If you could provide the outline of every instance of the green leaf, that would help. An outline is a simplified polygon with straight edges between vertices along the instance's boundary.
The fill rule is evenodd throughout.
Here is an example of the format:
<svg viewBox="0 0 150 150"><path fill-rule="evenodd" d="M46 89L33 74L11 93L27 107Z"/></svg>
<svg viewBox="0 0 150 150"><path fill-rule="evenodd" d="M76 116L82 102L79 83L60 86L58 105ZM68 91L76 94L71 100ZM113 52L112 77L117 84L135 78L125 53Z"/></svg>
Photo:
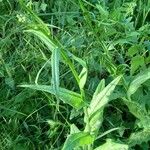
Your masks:
<svg viewBox="0 0 150 150"><path fill-rule="evenodd" d="M79 133L80 131L75 124L72 124L70 127L70 134Z"/></svg>
<svg viewBox="0 0 150 150"><path fill-rule="evenodd" d="M98 85L93 95L93 98L91 99L95 99L99 92L100 93L105 87L105 80L103 78Z"/></svg>
<svg viewBox="0 0 150 150"><path fill-rule="evenodd" d="M140 119L144 118L147 113L145 109L146 108L144 108L139 104L136 102L128 100L124 98L123 97L123 102L128 106L129 110L136 118Z"/></svg>
<svg viewBox="0 0 150 150"><path fill-rule="evenodd" d="M127 56L133 57L133 55L137 54L141 48L141 46L139 45L134 45L130 47L127 53Z"/></svg>
<svg viewBox="0 0 150 150"><path fill-rule="evenodd" d="M133 93L134 94L136 91L141 85L143 83L147 80L150 79L150 68L148 68L148 69L141 73L136 77L135 76L134 80L130 83L127 93L129 99Z"/></svg>
<svg viewBox="0 0 150 150"><path fill-rule="evenodd" d="M50 50L53 52L56 48L57 50L57 47L49 37L41 31L39 29L38 31L33 29L29 29L31 30L26 30L23 32L28 32L33 34L37 36L40 40L44 42L45 44L49 49Z"/></svg>
<svg viewBox="0 0 150 150"><path fill-rule="evenodd" d="M91 144L92 143L94 139L93 136L92 137L89 133L85 132L78 132L80 133L75 133L68 136L66 140L62 149L63 150L73 150L74 148L82 146Z"/></svg>
<svg viewBox="0 0 150 150"><path fill-rule="evenodd" d="M110 99L109 98L110 94L111 95L119 81L120 81L121 77L122 76L120 76L115 79L101 91L98 94L97 92L97 96L94 96L92 100L88 109L88 113L90 121L89 123L91 128L91 131L97 131L99 128L103 120L103 110L104 108L108 103ZM86 125L86 131L88 127Z"/></svg>
<svg viewBox="0 0 150 150"><path fill-rule="evenodd" d="M74 60L75 60L81 65L82 65L83 68L79 76L79 84L78 82L80 89L83 89L87 79L88 70L87 67L86 62L81 59L80 58L75 56L76 55L70 54Z"/></svg>
<svg viewBox="0 0 150 150"><path fill-rule="evenodd" d="M131 146L137 145L138 144L139 145L144 142L148 142L150 139L150 128L148 128L141 131L137 132L131 134L128 140L128 144Z"/></svg>
<svg viewBox="0 0 150 150"><path fill-rule="evenodd" d="M123 102L127 105L129 110L136 118L140 120L140 122L144 128L146 128L150 127L150 117L149 117L147 112L144 106L143 108L139 103L125 99L126 98L123 98Z"/></svg>
<svg viewBox="0 0 150 150"><path fill-rule="evenodd" d="M59 92L59 56L60 58L59 50L57 47L52 53L51 59L52 65L52 84L57 96L59 97L59 94L58 96Z"/></svg>
<svg viewBox="0 0 150 150"><path fill-rule="evenodd" d="M137 69L141 66L141 67L145 65L144 58L143 56L138 55L134 57L131 59L131 74L134 74Z"/></svg>
<svg viewBox="0 0 150 150"><path fill-rule="evenodd" d="M117 142L112 141L114 140L108 139L107 139L106 143L100 146L93 150L128 150L129 148L129 146L128 145Z"/></svg>
<svg viewBox="0 0 150 150"><path fill-rule="evenodd" d="M84 105L85 107L85 104L80 95L80 94L70 91L66 89L62 88L59 87L59 98L64 102L70 105L76 109L81 109ZM50 93L54 95L56 95L54 90L52 86L42 85L20 85L20 87L30 88L32 89L41 91Z"/></svg>
<svg viewBox="0 0 150 150"><path fill-rule="evenodd" d="M53 51L54 51L59 48L61 48L60 54L62 57L65 63L68 64L77 82L81 88L84 86L87 76L87 67L85 62L81 59L75 56L69 52L68 52L69 54L68 56L65 50L64 52L64 49L60 42L58 40L57 43L58 41L57 46L54 42L54 41L51 40L50 37L46 36L48 35L43 32L39 30L38 31L33 29L29 29L31 30L25 30L25 32L28 32L33 34L38 37L42 42L43 40L43 43L47 46L49 50L53 53ZM80 75L80 79L77 73L73 64L69 58L69 55L70 55L83 66L84 70L80 73L83 73Z"/></svg>
<svg viewBox="0 0 150 150"><path fill-rule="evenodd" d="M87 79L87 68L84 67L81 72L79 76L79 85L80 89L83 89Z"/></svg>

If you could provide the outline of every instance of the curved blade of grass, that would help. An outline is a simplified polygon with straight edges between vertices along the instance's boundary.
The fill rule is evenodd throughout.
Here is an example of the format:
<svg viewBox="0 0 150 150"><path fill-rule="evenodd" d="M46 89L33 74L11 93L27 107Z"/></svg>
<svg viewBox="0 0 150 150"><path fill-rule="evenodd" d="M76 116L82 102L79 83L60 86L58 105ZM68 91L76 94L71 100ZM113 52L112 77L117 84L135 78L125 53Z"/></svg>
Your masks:
<svg viewBox="0 0 150 150"><path fill-rule="evenodd" d="M147 80L150 79L150 68L148 68L148 69L141 73L136 77L135 78L130 84L128 89L127 94L127 95L130 100L131 95L135 93L136 91L141 85L143 83Z"/></svg>
<svg viewBox="0 0 150 150"><path fill-rule="evenodd" d="M85 107L85 104L80 95L81 94L76 93L66 89L62 88L59 87L59 98L64 102L70 105L76 109L81 109L84 105ZM41 91L51 93L51 94L56 95L56 93L52 86L42 85L21 85L18 87L23 87L32 89Z"/></svg>
<svg viewBox="0 0 150 150"><path fill-rule="evenodd" d="M38 72L35 79L35 84L38 84L38 80L41 73L44 68L49 62L50 61L49 58L46 62L41 68Z"/></svg>
<svg viewBox="0 0 150 150"><path fill-rule="evenodd" d="M114 131L119 130L119 127L115 128L114 128L107 131L98 136L96 139L97 140L110 133Z"/></svg>
<svg viewBox="0 0 150 150"><path fill-rule="evenodd" d="M80 133L75 133L68 136L64 144L64 148L63 146L62 150L71 150L80 146L88 145L93 143L94 140L93 135L92 137L89 133L83 132L78 132Z"/></svg>

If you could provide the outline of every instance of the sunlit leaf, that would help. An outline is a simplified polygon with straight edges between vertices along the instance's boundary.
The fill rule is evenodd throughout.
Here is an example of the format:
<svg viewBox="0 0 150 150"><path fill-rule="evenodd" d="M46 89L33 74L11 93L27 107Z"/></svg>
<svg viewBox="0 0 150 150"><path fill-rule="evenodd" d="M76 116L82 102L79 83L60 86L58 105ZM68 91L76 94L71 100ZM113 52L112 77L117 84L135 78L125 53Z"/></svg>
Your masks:
<svg viewBox="0 0 150 150"><path fill-rule="evenodd" d="M93 136L92 137L89 133L83 132L78 132L80 133L75 133L68 136L64 144L64 146L62 150L72 150L77 147L91 144L92 143L94 139Z"/></svg>

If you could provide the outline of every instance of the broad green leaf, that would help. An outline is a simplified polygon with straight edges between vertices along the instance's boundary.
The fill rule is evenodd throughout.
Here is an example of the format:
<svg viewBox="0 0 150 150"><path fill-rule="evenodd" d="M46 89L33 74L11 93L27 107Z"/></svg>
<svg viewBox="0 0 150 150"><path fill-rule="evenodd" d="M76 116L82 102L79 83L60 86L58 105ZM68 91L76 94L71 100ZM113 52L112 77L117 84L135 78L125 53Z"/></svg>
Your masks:
<svg viewBox="0 0 150 150"><path fill-rule="evenodd" d="M55 48L56 50L57 46L51 41L53 40L49 40L51 39L45 34L41 31L39 30L29 29L31 30L26 30L23 32L28 32L33 34L37 36L40 40L44 42L49 49L50 50L53 52Z"/></svg>
<svg viewBox="0 0 150 150"><path fill-rule="evenodd" d="M137 54L141 48L141 46L139 45L134 45L132 46L128 49L127 56L133 57L133 55Z"/></svg>
<svg viewBox="0 0 150 150"><path fill-rule="evenodd" d="M91 129L91 131L97 131L99 128L103 120L103 110L104 108L108 103L110 101L109 96L111 95L119 81L120 81L121 77L122 76L120 76L115 79L101 91L96 95L98 96L94 96L92 100L88 109L88 113L90 121L89 122ZM88 126L86 126L85 130L87 130ZM85 115L85 119L86 121L86 117Z"/></svg>
<svg viewBox="0 0 150 150"><path fill-rule="evenodd" d="M150 128L148 128L141 131L137 132L131 134L128 140L128 144L131 146L138 145L136 144L140 145L141 143L150 141Z"/></svg>
<svg viewBox="0 0 150 150"><path fill-rule="evenodd" d="M147 80L150 79L150 68L148 68L148 69L141 73L136 77L135 78L130 84L127 92L128 98L130 98L130 96L136 92L136 91L141 85L142 84Z"/></svg>
<svg viewBox="0 0 150 150"><path fill-rule="evenodd" d="M73 150L74 148L86 145L92 144L94 139L93 136L92 137L89 133L85 132L78 132L80 133L75 133L68 136L66 140L62 149L63 150Z"/></svg>
<svg viewBox="0 0 150 150"><path fill-rule="evenodd" d="M63 88L59 88L59 98L64 102L70 105L76 109L78 109L82 108L85 104L80 95L80 94L73 92ZM32 89L41 91L50 93L56 95L54 90L52 86L42 85L20 85L20 87L30 88Z"/></svg>
<svg viewBox="0 0 150 150"><path fill-rule="evenodd" d="M115 142L111 139L107 139L106 143L100 146L93 150L128 150L129 148L129 146L125 144L117 142Z"/></svg>
<svg viewBox="0 0 150 150"><path fill-rule="evenodd" d="M131 74L134 74L135 71L141 66L141 67L145 65L144 58L143 56L137 55L131 59Z"/></svg>

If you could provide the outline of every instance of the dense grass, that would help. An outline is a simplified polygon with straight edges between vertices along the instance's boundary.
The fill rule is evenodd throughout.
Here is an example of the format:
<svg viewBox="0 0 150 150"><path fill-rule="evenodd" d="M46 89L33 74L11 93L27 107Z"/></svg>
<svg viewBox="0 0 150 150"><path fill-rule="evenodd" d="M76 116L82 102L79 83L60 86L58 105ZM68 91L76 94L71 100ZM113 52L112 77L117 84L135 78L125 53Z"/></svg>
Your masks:
<svg viewBox="0 0 150 150"><path fill-rule="evenodd" d="M150 0L88 0L42 0L44 1L24 0L17 1L13 0L1 0L0 5L0 89L0 149L3 150L50 150L69 150L73 149L82 150L108 150L135 149L148 150L150 146L150 70L149 66L150 62Z"/></svg>

